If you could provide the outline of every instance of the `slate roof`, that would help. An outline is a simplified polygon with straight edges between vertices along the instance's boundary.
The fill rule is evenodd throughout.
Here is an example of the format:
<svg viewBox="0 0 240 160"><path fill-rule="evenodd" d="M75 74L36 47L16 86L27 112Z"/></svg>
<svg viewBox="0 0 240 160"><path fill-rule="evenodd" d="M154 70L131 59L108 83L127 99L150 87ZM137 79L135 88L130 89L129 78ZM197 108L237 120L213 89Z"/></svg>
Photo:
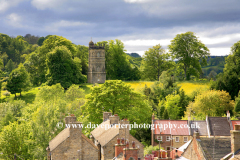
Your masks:
<svg viewBox="0 0 240 160"><path fill-rule="evenodd" d="M155 134L160 134L160 130L161 130L161 134L165 134L178 135L189 135L189 128L187 127L188 123L188 121L186 120L155 120L154 122L155 126L154 124L155 130ZM172 125L172 127L171 128L168 126ZM156 124L160 124L160 128L159 125ZM163 127L166 126L168 127Z"/></svg>
<svg viewBox="0 0 240 160"><path fill-rule="evenodd" d="M198 131L200 136L207 136L208 134L207 130L207 126L206 121L190 121L191 136L192 134L193 136L194 131Z"/></svg>
<svg viewBox="0 0 240 160"><path fill-rule="evenodd" d="M222 158L231 152L231 137L225 138L216 137L215 140L215 153L214 158L216 159L220 159ZM198 141L200 144L206 156L205 158L209 160L212 160L213 158L213 149L214 139L213 137L209 138L200 137L200 139L198 139Z"/></svg>
<svg viewBox="0 0 240 160"><path fill-rule="evenodd" d="M55 137L49 142L49 146L51 152L52 151L59 145L64 141L70 136L70 128L66 128L63 130Z"/></svg>
<svg viewBox="0 0 240 160"><path fill-rule="evenodd" d="M210 132L210 133L213 137L214 133L213 131L215 130L215 136L230 136L230 125L227 119L227 117L208 117ZM214 127L214 123L215 125L215 129L213 129Z"/></svg>

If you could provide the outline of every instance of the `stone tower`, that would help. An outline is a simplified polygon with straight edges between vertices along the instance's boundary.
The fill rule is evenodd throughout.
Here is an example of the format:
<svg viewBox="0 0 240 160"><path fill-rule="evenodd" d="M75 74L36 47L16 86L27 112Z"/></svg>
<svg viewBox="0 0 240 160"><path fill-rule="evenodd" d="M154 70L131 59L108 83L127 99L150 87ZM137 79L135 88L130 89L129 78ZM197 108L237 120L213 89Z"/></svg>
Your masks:
<svg viewBox="0 0 240 160"><path fill-rule="evenodd" d="M93 83L91 84L100 83L105 83L106 78L105 65L105 46L97 46L93 44L92 39L89 43L89 58L88 75L88 83Z"/></svg>

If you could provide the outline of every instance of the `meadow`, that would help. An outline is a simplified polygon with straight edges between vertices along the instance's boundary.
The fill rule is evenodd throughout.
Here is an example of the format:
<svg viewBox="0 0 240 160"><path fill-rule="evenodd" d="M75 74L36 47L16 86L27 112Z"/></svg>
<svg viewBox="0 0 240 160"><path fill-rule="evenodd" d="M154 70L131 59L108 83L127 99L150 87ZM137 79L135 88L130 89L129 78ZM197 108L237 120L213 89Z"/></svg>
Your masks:
<svg viewBox="0 0 240 160"><path fill-rule="evenodd" d="M182 82L177 82L177 86L181 86L180 90L183 89L187 95L192 95L190 94L194 91L198 91L199 92L209 90L210 86L210 82L208 81L180 81ZM22 92L22 96L21 97L18 93L16 98L14 94L12 94L9 96L5 96L3 95L5 91L2 91L1 96L1 102L4 102L16 100L23 100L27 103L33 103L34 99L35 99L36 95L41 87L35 87L28 91L24 92ZM127 84L136 91L141 91L145 86L150 87L155 83L152 81L130 81L132 82L126 81L125 83ZM83 84L79 85L79 87L85 90L85 94L87 94L91 93L91 89L93 86L93 84L91 84L85 83L87 84ZM103 84L99 84L97 85L101 85Z"/></svg>

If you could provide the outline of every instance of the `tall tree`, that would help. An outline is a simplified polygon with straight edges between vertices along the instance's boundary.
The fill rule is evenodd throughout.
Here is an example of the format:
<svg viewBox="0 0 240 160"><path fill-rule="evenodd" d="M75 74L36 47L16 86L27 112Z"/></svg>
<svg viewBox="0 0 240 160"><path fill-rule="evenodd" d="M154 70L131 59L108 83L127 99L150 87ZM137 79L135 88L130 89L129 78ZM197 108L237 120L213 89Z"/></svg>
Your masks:
<svg viewBox="0 0 240 160"><path fill-rule="evenodd" d="M24 64L31 77L37 76L37 78L32 78L32 80L35 80L31 82L35 85L38 85L46 82L46 78L45 76L47 72L47 63L46 65L47 54L55 49L55 47L64 46L69 50L73 59L73 55L76 55L77 50L74 44L69 40L60 36L54 36L50 35L48 36L47 36L43 43L43 45L36 50L36 52L31 53Z"/></svg>
<svg viewBox="0 0 240 160"><path fill-rule="evenodd" d="M11 73L11 72L15 67L15 66L12 60L10 59L6 65L5 68L7 72Z"/></svg>
<svg viewBox="0 0 240 160"><path fill-rule="evenodd" d="M185 116L189 115L190 112L194 113L194 116L199 118L200 119L205 119L206 115L211 116L224 116L228 110L231 111L234 109L234 102L235 101L231 100L231 96L225 91L222 91L210 90L196 96L194 102L190 102L187 108L187 112L185 115Z"/></svg>
<svg viewBox="0 0 240 160"><path fill-rule="evenodd" d="M87 75L88 69L88 47L82 45L78 45L76 46L77 50L76 56L75 54L74 57L78 57L81 61L82 70L82 74Z"/></svg>
<svg viewBox="0 0 240 160"><path fill-rule="evenodd" d="M138 69L130 64L129 60L127 59L127 55L125 52L124 45L120 40L116 39L115 41L113 40L98 42L97 45L102 44L106 45L105 46L106 71L106 75L107 79L118 80L137 80L140 78Z"/></svg>
<svg viewBox="0 0 240 160"><path fill-rule="evenodd" d="M173 59L178 59L178 64L183 64L183 68L185 76L185 79L189 80L191 75L197 76L198 78L202 71L201 69L201 65L206 65L207 63L207 57L210 55L209 50L194 34L193 32L185 32L187 33L177 34L176 36L172 41L171 39L171 44L168 46L169 48L170 53Z"/></svg>
<svg viewBox="0 0 240 160"><path fill-rule="evenodd" d="M78 84L82 83L86 81L86 76L83 76L81 72L81 62L77 57L75 58L75 62L70 51L65 46L61 46L59 47L55 47L55 49L51 52L48 53L47 58L47 67L48 69L47 74L46 76L48 81L46 82L50 85L56 84L57 83L61 83L61 84L64 88L68 88L73 84ZM79 64L78 62L76 59L78 59L79 60Z"/></svg>
<svg viewBox="0 0 240 160"><path fill-rule="evenodd" d="M103 112L107 111L108 112L112 112L112 114L117 114L122 118L127 118L131 121L129 122L143 123L147 123L145 122L149 120L150 116L145 116L147 115L151 115L152 108L150 107L142 94L136 92L131 89L129 85L126 84L120 80L107 80L104 84L100 86L96 86L92 88L92 92L88 95L86 95L87 102L85 104L82 108L82 111L84 115L88 122L92 122L93 123L98 124L102 122L102 116Z"/></svg>
<svg viewBox="0 0 240 160"><path fill-rule="evenodd" d="M143 76L144 79L149 78L149 80L159 80L160 74L161 76L162 71L169 69L170 67L174 65L174 64L172 61L168 60L170 56L167 52L166 54L165 51L159 43L158 45L154 46L144 53L143 58L142 64Z"/></svg>
<svg viewBox="0 0 240 160"><path fill-rule="evenodd" d="M29 76L26 70L22 64L19 64L18 68L15 69L10 73L9 78L7 82L7 90L11 92L13 95L14 93L16 98L16 93L20 93L20 97L21 96L21 92L25 90L27 90L30 85Z"/></svg>
<svg viewBox="0 0 240 160"><path fill-rule="evenodd" d="M213 83L211 87L212 88L220 90L224 90L228 92L231 96L232 100L233 99L237 96L240 89L240 49L240 41L237 41L231 48L231 54L227 57L225 59L226 63L224 67L223 74L217 76L217 78L216 82Z"/></svg>

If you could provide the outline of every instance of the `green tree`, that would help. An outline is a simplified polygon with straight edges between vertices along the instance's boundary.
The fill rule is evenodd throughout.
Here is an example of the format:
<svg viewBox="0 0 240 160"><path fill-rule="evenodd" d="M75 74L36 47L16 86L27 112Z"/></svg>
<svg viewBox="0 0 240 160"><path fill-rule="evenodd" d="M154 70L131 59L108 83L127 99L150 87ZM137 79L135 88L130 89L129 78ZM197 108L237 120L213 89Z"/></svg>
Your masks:
<svg viewBox="0 0 240 160"><path fill-rule="evenodd" d="M97 45L103 44L105 45L105 49L106 69L106 75L107 79L118 80L137 80L140 78L139 75L140 74L137 68L131 65L128 59L127 60L127 55L125 52L124 45L120 40L116 39L115 41L113 40L98 42Z"/></svg>
<svg viewBox="0 0 240 160"><path fill-rule="evenodd" d="M86 102L82 109L85 118L87 118L87 121L92 123L99 124L102 122L102 116L103 112L108 111L112 112L112 114L118 114L120 118L128 118L132 122L141 123L145 123L151 119L151 114L152 108L148 104L143 95L132 90L134 89L129 88L131 87L120 80L107 80L104 84L100 86L96 86L92 88L92 92L88 95L86 95Z"/></svg>
<svg viewBox="0 0 240 160"><path fill-rule="evenodd" d="M236 42L231 48L231 54L229 55L225 59L226 63L224 67L225 67L223 72L224 73L219 76L217 76L217 78L216 82L212 84L211 88L217 89L220 90L224 90L228 92L231 96L232 100L233 99L237 96L240 89L240 49L240 41Z"/></svg>
<svg viewBox="0 0 240 160"><path fill-rule="evenodd" d="M27 72L22 64L19 64L18 68L13 70L10 74L9 77L9 78L7 82L7 90L11 92L13 95L14 93L16 98L16 93L20 93L20 97L21 96L21 92L28 89L30 85L29 76Z"/></svg>
<svg viewBox="0 0 240 160"><path fill-rule="evenodd" d="M188 106L190 99L186 94L185 96L185 93L183 89L182 89L179 94L180 98L179 103L178 101L178 106L180 109L180 111L178 115L179 118L184 117L184 113L186 112L186 107Z"/></svg>
<svg viewBox="0 0 240 160"><path fill-rule="evenodd" d="M195 113L193 115L198 118L201 119L205 119L206 115L213 117L218 116L222 116L226 114L226 111L233 111L234 107L234 102L235 101L231 100L231 97L226 91L210 90L196 96L194 102L189 103L185 116L189 115L191 113L189 112Z"/></svg>
<svg viewBox="0 0 240 160"><path fill-rule="evenodd" d="M166 108L163 113L163 119L168 120L166 119L170 119L169 118L168 110Z"/></svg>
<svg viewBox="0 0 240 160"><path fill-rule="evenodd" d="M74 59L72 59L72 55L70 51L64 46L59 46L61 47L56 47L53 51L48 53L47 58L47 67L48 69L46 77L47 77L48 81L47 80L48 85L52 85L57 83L61 83L61 84L64 88L68 88L73 84L78 84L82 83L86 81L86 77L82 75L81 71L80 60L76 57L74 62Z"/></svg>
<svg viewBox="0 0 240 160"><path fill-rule="evenodd" d="M72 84L66 92L66 96L67 100L72 101L73 101L77 98L83 98L85 97L84 90L80 88L78 88L80 87L74 84L73 85Z"/></svg>
<svg viewBox="0 0 240 160"><path fill-rule="evenodd" d="M74 44L69 40L60 36L55 36L49 35L51 36L47 36L43 43L41 47L39 47L35 52L37 53L31 53L33 54L29 57L27 59L24 65L26 65L25 66L31 77L37 76L37 78L32 78L33 81L34 79L34 84L32 80L32 82L34 85L38 85L47 81L46 76L48 70L46 61L48 53L53 51L56 47L63 46L64 46L70 51L72 59L74 56L72 55L76 55L77 50Z"/></svg>
<svg viewBox="0 0 240 160"><path fill-rule="evenodd" d="M143 57L142 66L141 65L143 72L143 78L146 79L148 78L150 80L159 80L160 74L161 76L162 71L169 69L170 67L174 65L174 64L172 61L168 60L170 56L167 52L166 54L165 51L161 46L159 43L158 45L154 46L144 53Z"/></svg>
<svg viewBox="0 0 240 160"><path fill-rule="evenodd" d="M10 59L6 65L5 68L7 71L7 72L11 73L11 72L15 67L15 66L12 60Z"/></svg>
<svg viewBox="0 0 240 160"><path fill-rule="evenodd" d="M235 104L234 109L235 113L239 116L240 110L240 92L239 90L238 97L235 98Z"/></svg>
<svg viewBox="0 0 240 160"><path fill-rule="evenodd" d="M18 124L20 123L16 121L12 123L11 123L7 126L4 127L2 132L0 134L0 144L1 148L0 150L2 154L0 154L0 158L7 159L14 159L14 154L20 155L20 156L22 159L21 155L24 155L24 160L25 159L30 159L34 158L31 155L31 150L33 147L33 142L30 138L29 136L30 130L30 125L26 123L24 123Z"/></svg>
<svg viewBox="0 0 240 160"><path fill-rule="evenodd" d="M207 57L210 55L209 50L202 42L198 40L198 39L194 34L193 32L185 32L187 33L177 34L176 36L172 41L171 39L171 44L168 46L169 48L170 53L173 59L178 59L178 64L182 64L185 76L185 79L189 80L191 75L197 76L198 78L202 71L201 69L201 65L206 65L207 63Z"/></svg>
<svg viewBox="0 0 240 160"><path fill-rule="evenodd" d="M40 46L42 46L43 42L45 39L44 37L40 37L37 41L37 44Z"/></svg>
<svg viewBox="0 0 240 160"><path fill-rule="evenodd" d="M78 45L76 46L77 50L76 56L75 54L74 57L78 57L81 61L82 70L82 74L87 75L88 69L88 47L82 45Z"/></svg>
<svg viewBox="0 0 240 160"><path fill-rule="evenodd" d="M180 112L180 108L181 109L178 105L178 104L180 100L180 96L177 94L178 95L171 94L166 97L165 107L168 112L169 117L171 120L175 120L179 118L178 116Z"/></svg>

